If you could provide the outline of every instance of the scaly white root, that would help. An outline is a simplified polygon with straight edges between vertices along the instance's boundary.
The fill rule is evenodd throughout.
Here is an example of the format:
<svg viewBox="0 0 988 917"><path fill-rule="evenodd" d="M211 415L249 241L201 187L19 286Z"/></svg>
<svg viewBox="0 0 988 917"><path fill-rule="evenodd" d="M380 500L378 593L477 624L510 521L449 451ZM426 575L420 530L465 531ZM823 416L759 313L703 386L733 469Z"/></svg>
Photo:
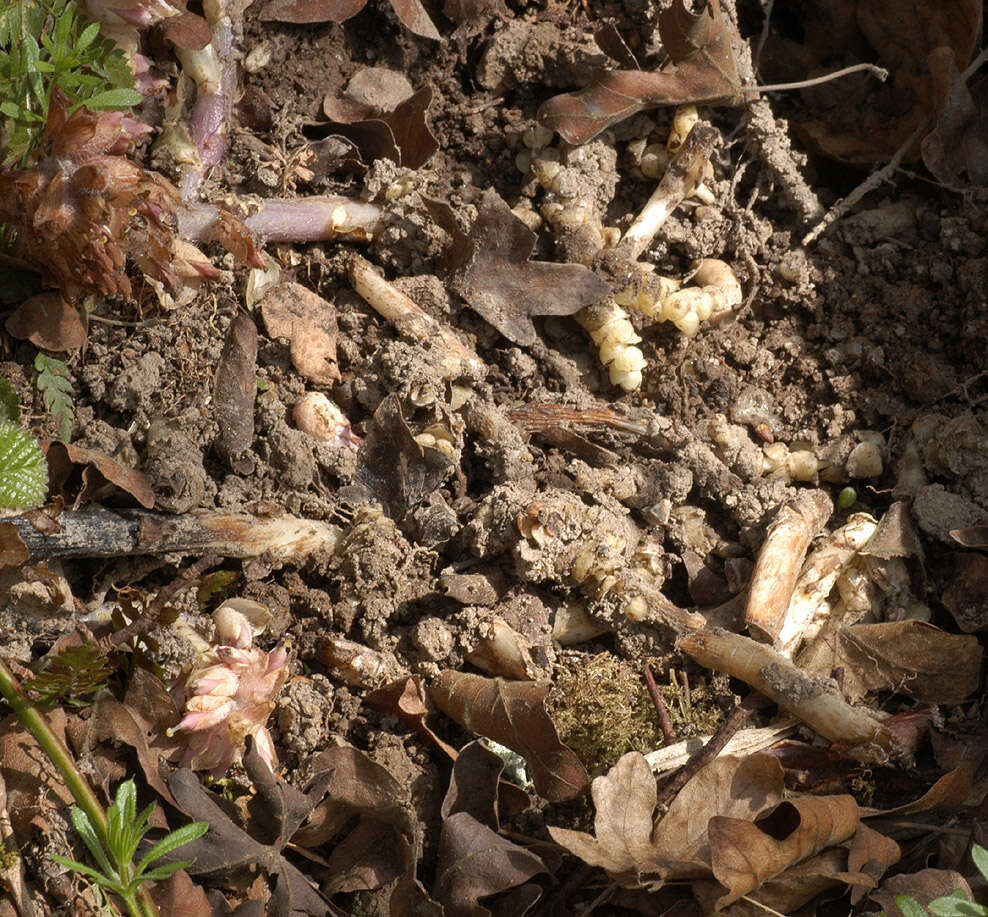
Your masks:
<svg viewBox="0 0 988 917"><path fill-rule="evenodd" d="M633 283L610 298L585 309L575 316L597 346L600 361L608 369L611 382L629 393L640 386L646 358L636 345L640 340L624 308L634 309L657 322L669 321L690 338L698 332L701 323L719 319L733 312L743 299L741 285L730 266L718 259L704 259L699 263L693 278L697 285L680 289L679 280L644 273Z"/></svg>

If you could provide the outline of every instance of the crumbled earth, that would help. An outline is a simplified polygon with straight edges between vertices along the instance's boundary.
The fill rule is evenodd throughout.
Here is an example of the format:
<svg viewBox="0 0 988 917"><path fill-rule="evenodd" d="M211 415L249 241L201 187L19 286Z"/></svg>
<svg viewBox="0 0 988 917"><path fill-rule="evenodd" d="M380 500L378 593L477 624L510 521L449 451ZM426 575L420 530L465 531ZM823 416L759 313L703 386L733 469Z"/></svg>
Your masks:
<svg viewBox="0 0 988 917"><path fill-rule="evenodd" d="M978 192L959 194L905 171L881 187L818 241L801 248L815 202L827 208L868 173L813 156L786 130L800 97L770 97L776 134L750 144L745 109L702 109L727 140L714 155L713 205L688 202L669 219L645 257L662 274L684 278L697 258L725 259L743 282L744 301L732 320L687 338L670 325L637 324L647 362L642 389L626 394L612 386L585 332L568 316L537 317L534 347L511 345L444 283L447 235L430 217L422 198L447 201L469 226L485 190L493 188L513 207L537 211L544 191L515 165L539 104L557 91L579 85L605 58L590 38L593 22L615 16L622 35L650 35L652 3L521 6L474 34L432 43L403 29L387 5L372 3L343 25L294 26L246 15L244 51L266 44L269 63L243 78L244 98L229 155L210 177L203 196L331 193L376 200L389 208L387 226L360 252L421 307L471 346L488 365L465 406L456 408L433 348L405 341L349 287L344 244L269 245L283 270L333 304L337 313L339 382L313 385L294 368L287 340L259 337L253 443L233 469L217 456L213 382L227 330L243 306L245 271L208 249L227 272L189 305L162 312L149 290L136 303L94 303L85 348L66 356L77 395L73 440L147 474L163 514L219 509L267 517L284 513L340 526L340 543L332 555L285 561L220 559L216 567L237 574L226 594L251 596L272 608L277 623L260 642L290 646L291 672L270 721L284 777L301 782L312 754L347 743L390 771L421 825L419 878L427 889L435 878L441 801L451 765L434 742L391 709L366 700L381 681L458 669L551 681L564 663L567 682L605 653L622 678L637 679L649 663L665 683L681 670L727 710L732 688L673 653L672 639L684 624L656 612L636 619L624 610L630 596L704 613L721 625L738 627L738 601L770 520L797 487L784 470L763 474L763 448L769 441L813 452L827 463L816 482L835 497L848 484L856 489L855 509L881 517L895 499L908 498L925 550L926 594L934 623L953 632L985 629L983 571L969 590L956 585L973 556L950 533L988 521L988 355L988 213ZM363 170L322 165L308 180L288 172L322 112L322 100L367 67L387 67L434 91L427 117L440 149L415 172L381 159ZM97 632L122 594L148 601L198 555L177 552L152 561L131 557L65 560L51 576L70 590L4 575L0 635L4 657L26 667L80 620ZM626 228L653 189L628 150L635 140L665 141L669 113L651 110L630 118L587 145L569 180L608 225ZM357 435L383 437L390 449L371 454L313 439L293 424L293 405L314 388L340 406ZM535 433L510 419L512 410L539 402L581 411L607 406L629 424L560 422ZM580 805L541 805L504 823L545 841L544 824L588 826ZM9 339L1 371L30 407L33 346ZM657 731L646 699L629 699L650 723L614 740L612 757L583 762L596 775ZM449 452L422 446L410 472L399 461L401 434L446 430ZM852 479L852 449L880 433L879 474ZM376 898L349 886L334 899L346 913L387 913ZM498 621L521 636L511 661L487 644ZM327 654L325 640L351 640L369 655L359 664ZM147 654L173 676L183 653L164 641ZM439 738L459 748L472 737L450 720L435 718ZM30 410L34 429L51 436L55 428L38 401ZM740 32L757 38L762 20L743 4ZM377 425L388 398L397 398L401 424ZM553 260L552 233L542 226L535 258ZM779 159L794 163L807 185L788 185ZM202 623L188 598L172 604L187 623ZM583 746L607 747L597 728L582 725ZM956 619L940 597L951 587L963 606ZM52 914L74 907L63 889ZM129 504L118 490L105 505Z"/></svg>

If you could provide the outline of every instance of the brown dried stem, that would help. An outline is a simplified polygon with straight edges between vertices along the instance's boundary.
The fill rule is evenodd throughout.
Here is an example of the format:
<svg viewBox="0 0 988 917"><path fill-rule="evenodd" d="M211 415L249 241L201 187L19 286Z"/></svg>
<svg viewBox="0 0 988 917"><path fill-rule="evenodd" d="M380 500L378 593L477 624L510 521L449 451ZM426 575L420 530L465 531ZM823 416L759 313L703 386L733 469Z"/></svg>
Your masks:
<svg viewBox="0 0 988 917"><path fill-rule="evenodd" d="M669 744L675 743L678 739L667 709L660 694L653 673L647 664L644 669L644 678L648 692L655 708L659 724L665 740Z"/></svg>

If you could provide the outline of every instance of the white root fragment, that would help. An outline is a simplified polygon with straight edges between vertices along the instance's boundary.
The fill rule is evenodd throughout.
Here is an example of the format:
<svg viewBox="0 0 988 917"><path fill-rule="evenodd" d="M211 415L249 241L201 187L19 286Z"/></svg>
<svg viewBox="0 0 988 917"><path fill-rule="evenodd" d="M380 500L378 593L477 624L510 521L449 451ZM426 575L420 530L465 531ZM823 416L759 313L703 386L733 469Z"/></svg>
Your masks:
<svg viewBox="0 0 988 917"><path fill-rule="evenodd" d="M352 255L348 267L348 273L353 288L378 313L393 324L402 336L420 342L431 340L440 345L445 351L443 365L449 379L466 372L471 374L481 369L484 365L482 360L472 349L461 343L451 330L442 325L375 271L371 263L358 255Z"/></svg>
<svg viewBox="0 0 988 917"><path fill-rule="evenodd" d="M659 184L622 239L621 247L626 250L630 261L636 261L649 245L664 223L679 204L694 192L702 180L704 169L715 144L716 130L703 123L696 123L675 155Z"/></svg>
<svg viewBox="0 0 988 917"><path fill-rule="evenodd" d="M552 634L553 640L564 646L568 646L590 641L611 631L610 627L591 617L584 604L580 602L572 601L557 608L553 620L553 627Z"/></svg>
<svg viewBox="0 0 988 917"><path fill-rule="evenodd" d="M611 383L629 392L638 388L642 381L642 371L646 362L642 351L634 345L641 341L629 319L627 313L610 298L580 310L575 316L576 320L587 332L598 349L599 360L608 370Z"/></svg>
<svg viewBox="0 0 988 917"><path fill-rule="evenodd" d="M792 734L796 729L796 722L789 721L768 727L743 730L733 735L722 751L720 755L735 755L743 757L754 754L771 746L780 740ZM697 736L660 748L645 755L646 760L657 777L679 769L713 737L711 736Z"/></svg>
<svg viewBox="0 0 988 917"><path fill-rule="evenodd" d="M758 639L774 642L782 629L799 574L810 543L823 527L833 512L833 504L829 496L822 490L803 490L789 503L782 507L769 527L753 572L745 614L745 619L749 632Z"/></svg>
<svg viewBox="0 0 988 917"><path fill-rule="evenodd" d="M396 674L396 664L394 658L357 642L342 637L328 637L321 641L317 650L317 657L328 669L331 675L347 684L366 689L376 688L390 675Z"/></svg>
<svg viewBox="0 0 988 917"><path fill-rule="evenodd" d="M863 760L886 761L895 744L889 729L864 710L853 707L844 700L835 684L825 684L810 678L770 647L746 637L719 629L700 632L677 639L676 647L705 667L724 672L745 682L830 741L851 747L851 755Z"/></svg>
<svg viewBox="0 0 988 917"><path fill-rule="evenodd" d="M812 642L829 618L833 609L829 597L840 576L860 550L867 544L877 529L877 520L864 512L852 515L847 523L836 530L817 548L808 557L799 576L783 623L777 639L777 648L782 655L792 658L802 644Z"/></svg>
<svg viewBox="0 0 988 917"><path fill-rule="evenodd" d="M494 617L484 626L484 632L476 646L466 656L467 661L491 675L521 680L529 680L536 674L530 654L533 644L499 617Z"/></svg>
<svg viewBox="0 0 988 917"><path fill-rule="evenodd" d="M348 420L339 407L321 392L307 392L296 404L293 410L293 418L297 428L321 442L327 442L334 446L348 448L355 452L359 450L362 439L354 433Z"/></svg>

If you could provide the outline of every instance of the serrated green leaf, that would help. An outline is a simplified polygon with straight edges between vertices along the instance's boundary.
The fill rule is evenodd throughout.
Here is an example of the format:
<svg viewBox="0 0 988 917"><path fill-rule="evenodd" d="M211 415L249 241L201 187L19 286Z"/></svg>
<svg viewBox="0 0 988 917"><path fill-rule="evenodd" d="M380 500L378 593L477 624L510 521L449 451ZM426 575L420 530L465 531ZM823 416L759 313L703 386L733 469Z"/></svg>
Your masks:
<svg viewBox="0 0 988 917"><path fill-rule="evenodd" d="M987 910L971 900L962 889L957 889L950 895L933 900L927 906L928 910L937 917L983 917Z"/></svg>
<svg viewBox="0 0 988 917"><path fill-rule="evenodd" d="M36 439L28 432L7 419L0 423L0 508L19 510L35 508L44 502L48 484L48 469L46 460Z"/></svg>

